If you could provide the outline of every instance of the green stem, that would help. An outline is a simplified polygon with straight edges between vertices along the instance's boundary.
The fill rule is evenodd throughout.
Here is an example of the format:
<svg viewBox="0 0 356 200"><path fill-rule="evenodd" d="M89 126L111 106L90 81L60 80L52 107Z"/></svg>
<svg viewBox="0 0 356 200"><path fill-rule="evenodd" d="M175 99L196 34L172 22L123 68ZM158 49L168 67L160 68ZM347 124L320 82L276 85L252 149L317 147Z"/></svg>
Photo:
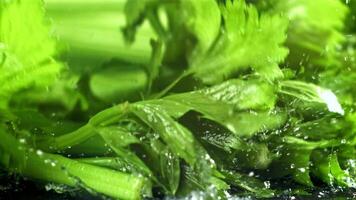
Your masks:
<svg viewBox="0 0 356 200"><path fill-rule="evenodd" d="M84 186L91 190L104 194L111 197L123 199L140 199L142 189L145 183L143 178L108 169L87 164L57 155L45 153L39 150L35 151L20 143L11 135L0 129L0 138L2 138L0 145L1 149L10 155L12 159L18 161L17 163L10 163L8 170L31 178L73 186Z"/></svg>
<svg viewBox="0 0 356 200"><path fill-rule="evenodd" d="M47 139L43 141L39 140L37 141L36 146L40 149L51 152L56 151L67 148L85 141L91 137L96 134L96 127L110 125L108 124L114 123L120 120L123 116L127 114L128 110L128 103L122 103L124 104L117 105L102 111L97 114L91 118L87 124L76 130L70 133L66 134L53 138Z"/></svg>
<svg viewBox="0 0 356 200"><path fill-rule="evenodd" d="M93 158L84 158L76 159L81 162L90 164L98 166L113 168L117 168L118 165L116 164L119 162L117 157L97 157Z"/></svg>
<svg viewBox="0 0 356 200"><path fill-rule="evenodd" d="M161 39L161 40L166 41L168 38L167 32L163 26L160 20L158 15L157 10L149 10L147 13L147 17L151 25L157 34Z"/></svg>
<svg viewBox="0 0 356 200"><path fill-rule="evenodd" d="M90 158L81 158L77 159L78 161L89 164L97 166L104 167L116 170L121 171L128 173L133 173L138 174L136 169L132 169L132 167L127 165L127 160L121 157L94 157ZM152 177L152 173L151 173L148 168L148 171L146 170L142 171L144 173L138 173L148 177ZM145 171L146 171L148 172L146 173Z"/></svg>
<svg viewBox="0 0 356 200"><path fill-rule="evenodd" d="M148 85L147 94L150 94L152 87L153 82L157 77L159 74L159 69L161 66L164 55L164 53L163 42L160 40L151 40L152 52L151 61L147 68L147 71L149 75L149 80Z"/></svg>
<svg viewBox="0 0 356 200"><path fill-rule="evenodd" d="M184 78L192 74L194 72L190 71L185 71L170 84L164 89L160 92L159 93L152 96L151 99L157 99L163 97L165 95L175 86Z"/></svg>

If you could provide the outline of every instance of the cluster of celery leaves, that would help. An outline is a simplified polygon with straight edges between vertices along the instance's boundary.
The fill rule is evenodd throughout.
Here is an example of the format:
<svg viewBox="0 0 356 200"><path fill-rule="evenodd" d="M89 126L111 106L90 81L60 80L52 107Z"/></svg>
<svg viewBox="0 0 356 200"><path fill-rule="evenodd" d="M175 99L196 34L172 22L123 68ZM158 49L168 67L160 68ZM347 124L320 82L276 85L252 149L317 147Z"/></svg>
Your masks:
<svg viewBox="0 0 356 200"><path fill-rule="evenodd" d="M336 0L254 0L108 0L0 0L0 160L3 177L26 177L44 184L57 184L87 190L92 193L120 199L139 199L145 197L199 196L204 199L225 199L234 194L268 198L288 192L306 194L314 187L325 185L342 190L356 187L356 120L355 103L356 67L354 47L356 43L356 2ZM285 180L293 188L284 189L273 183Z"/></svg>

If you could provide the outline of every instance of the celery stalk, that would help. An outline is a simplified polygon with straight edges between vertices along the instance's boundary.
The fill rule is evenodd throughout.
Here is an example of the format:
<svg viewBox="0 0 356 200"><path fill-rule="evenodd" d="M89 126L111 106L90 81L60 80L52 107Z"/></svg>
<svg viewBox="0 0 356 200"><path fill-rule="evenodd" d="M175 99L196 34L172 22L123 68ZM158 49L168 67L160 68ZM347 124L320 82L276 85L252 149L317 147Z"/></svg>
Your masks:
<svg viewBox="0 0 356 200"><path fill-rule="evenodd" d="M45 0L45 5L47 14L52 20L54 34L64 43L68 46L71 55L81 57L103 57L107 59L113 58L132 63L146 64L150 61L151 52L150 39L155 38L155 33L147 22L139 29L133 44L129 44L125 42L124 37L120 29L124 27L125 23L125 17L123 12L125 0L107 0L101 1L93 0L89 1L77 0L69 1Z"/></svg>
<svg viewBox="0 0 356 200"><path fill-rule="evenodd" d="M11 156L12 161L16 160L17 162L10 163L9 170L13 172L22 174L28 177L61 184L65 184L71 186L83 186L90 190L93 189L93 190L111 197L123 199L140 199L142 189L145 183L143 178L128 174L84 163L63 157L63 156L46 153L39 150L35 151L32 149L19 142L11 135L0 129L0 137L4 140L0 144L2 150ZM6 154L1 154L0 157L6 156Z"/></svg>

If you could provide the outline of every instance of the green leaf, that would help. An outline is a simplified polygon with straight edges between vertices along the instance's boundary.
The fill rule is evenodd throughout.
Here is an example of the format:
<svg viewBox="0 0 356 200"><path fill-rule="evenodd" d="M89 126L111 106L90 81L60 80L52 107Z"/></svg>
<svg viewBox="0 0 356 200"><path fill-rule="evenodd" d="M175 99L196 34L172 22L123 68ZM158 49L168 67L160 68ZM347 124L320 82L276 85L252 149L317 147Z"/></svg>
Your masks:
<svg viewBox="0 0 356 200"><path fill-rule="evenodd" d="M188 163L192 165L195 163L196 159L195 144L195 140L191 132L181 125L170 116L165 110L160 107L151 103L142 101L144 102L138 102L132 105L132 112L137 116L145 123L161 136L164 142L168 145L172 152L182 158Z"/></svg>
<svg viewBox="0 0 356 200"><path fill-rule="evenodd" d="M196 91L186 93L171 95L164 98L166 100L180 102L189 106L190 105L199 105L202 110L210 110L207 106L220 105L224 105L227 110L231 109L235 110L258 109L270 109L274 107L275 102L276 98L273 86L270 85L262 81L256 80L248 80L246 81L238 79L233 79L223 83L204 89Z"/></svg>
<svg viewBox="0 0 356 200"><path fill-rule="evenodd" d="M196 77L200 78L204 83L211 84L218 83L223 81L244 69L252 67L256 72L268 80L272 80L283 77L283 72L278 68L278 63L282 62L289 51L281 45L286 39L285 33L287 26L287 21L279 16L272 16L264 14L259 15L256 8L252 5L247 5L244 0L238 0L234 1L228 0L225 5L220 6L224 22L224 31L221 33L216 42L207 53L196 57L191 62L192 71L195 72Z"/></svg>
<svg viewBox="0 0 356 200"><path fill-rule="evenodd" d="M268 130L277 128L285 122L286 118L285 113L266 110L273 108L275 103L276 98L274 88L270 85L261 81L255 80L250 80L246 81L235 79L237 80L230 80L218 85L209 88L187 93L177 94L165 97L163 102L161 99L157 104L158 104L174 116L179 117L190 110L193 110L202 114L206 118L221 124L238 136L245 136L249 137L258 132L262 132ZM260 111L245 111L243 110L256 109ZM177 105L175 109L173 109L173 105Z"/></svg>
<svg viewBox="0 0 356 200"><path fill-rule="evenodd" d="M231 184L238 187L242 188L253 193L256 197L263 198L267 198L274 197L275 193L275 191L271 189L258 179L236 172L223 170L222 173L224 176L226 181Z"/></svg>
<svg viewBox="0 0 356 200"><path fill-rule="evenodd" d="M267 169L267 168L271 163L274 156L270 151L267 146L267 145L263 143L253 142L247 142L244 144L235 153L235 163L238 163L238 168L241 169L249 169L256 170L254 169L262 170Z"/></svg>
<svg viewBox="0 0 356 200"><path fill-rule="evenodd" d="M101 136L104 140L106 144L110 146L115 153L126 162L126 166L130 167L129 168L123 170L134 171L137 173L140 173L148 177L152 176L151 175L151 171L139 157L129 150L126 147L131 144L139 143L139 140L129 132L126 130L117 126L109 126L111 127L106 127L98 128L96 129Z"/></svg>
<svg viewBox="0 0 356 200"><path fill-rule="evenodd" d="M23 89L30 88L31 86L42 87L48 87L56 78L62 67L60 63L56 62L53 58L57 53L56 40L50 37L50 31L44 20L44 14L42 2L38 0L22 0L18 1L4 1L0 2L1 9L0 18L0 54L2 51L2 62L0 62L0 97L3 105L13 94Z"/></svg>
<svg viewBox="0 0 356 200"><path fill-rule="evenodd" d="M348 64L343 64L345 65L340 66L340 68L331 68L320 73L319 76L319 84L324 87L329 88L333 91L335 92L335 94L338 98L341 104L347 106L353 106L356 92L354 87L356 78L355 68L350 69Z"/></svg>
<svg viewBox="0 0 356 200"><path fill-rule="evenodd" d="M79 92L78 84L80 76L72 74L68 71L62 73L58 79L48 89L44 90L40 88L28 90L22 92L18 94L16 94L16 98L13 98L11 102L15 106L22 105L40 105L43 107L47 107L46 113L58 113L58 115L64 115L73 110L77 108L81 110L87 110L89 106L87 97L86 99L80 90Z"/></svg>
<svg viewBox="0 0 356 200"><path fill-rule="evenodd" d="M194 121L189 117L186 121L183 117L183 123L185 124L189 122L189 127L200 140L203 144L207 143L210 144L206 149L216 162L218 158L219 159L226 159L219 156L214 156L214 154L220 154L214 147L224 150L224 155L226 152L231 153L238 149L242 149L247 148L246 142L241 139L219 124L213 121L202 118L197 118L199 119Z"/></svg>
<svg viewBox="0 0 356 200"><path fill-rule="evenodd" d="M295 136L299 138L302 138L306 140L328 140L342 137L343 135L347 135L350 131L347 130L350 126L344 119L339 116L334 116L330 115L332 116L326 116L322 118L315 120L304 122L306 123L297 124L291 127L291 131L287 133L291 135L291 136Z"/></svg>
<svg viewBox="0 0 356 200"><path fill-rule="evenodd" d="M107 143L113 146L124 147L126 147L131 144L139 143L139 141L136 137L126 130L118 126L110 126L106 127L96 128L99 133Z"/></svg>
<svg viewBox="0 0 356 200"><path fill-rule="evenodd" d="M344 111L335 94L330 90L326 88L321 87L311 83L301 82L303 81L287 80L286 80L279 83L280 87L279 91L280 93L288 95L294 97L303 101L317 103L322 104L326 106L330 112L339 113L337 114L343 115Z"/></svg>
<svg viewBox="0 0 356 200"><path fill-rule="evenodd" d="M180 161L179 157L172 153L168 146L164 144L156 134L152 133L148 133L148 135L141 137L140 144L136 150L141 158L147 165L151 170L154 176L151 177L157 185L159 187L163 189L166 194L173 195L175 194L178 188L180 181L180 171L181 173L180 165L181 161Z"/></svg>
<svg viewBox="0 0 356 200"><path fill-rule="evenodd" d="M316 149L320 149L332 147L340 145L340 140L326 140L312 141L308 141L294 137L289 136L285 136L280 139L278 135L277 138L272 139L274 140L269 141L270 145L275 145L274 151L278 157L272 164L270 167L271 175L275 177L281 177L289 175L292 175L294 180L299 183L308 186L312 187L313 185L309 175L312 168L314 171L314 165L311 165L311 160L312 154Z"/></svg>
<svg viewBox="0 0 356 200"><path fill-rule="evenodd" d="M291 21L288 30L288 35L287 44L291 51L288 60L291 64L296 66L300 64L300 62L306 62L310 64L318 64L322 66L335 64L337 52L345 38L344 34L341 32L344 27L344 21L348 12L347 8L340 0L315 0L311 1L307 0L283 1L277 0L267 1L272 13L282 13Z"/></svg>
<svg viewBox="0 0 356 200"><path fill-rule="evenodd" d="M166 34L161 23L157 10L158 7L160 2L156 0L133 0L131 1L126 1L124 11L126 18L126 25L123 29L123 31L125 38L128 42L132 42L135 40L135 36L137 29L143 23L146 18L148 19L152 27L162 39L164 39Z"/></svg>
<svg viewBox="0 0 356 200"><path fill-rule="evenodd" d="M309 175L310 169L310 156L312 149L296 146L298 145L286 145L279 149L277 153L282 155L270 166L271 171L271 175L277 177L282 177L288 175L292 175L294 180L299 183L308 186L312 187L313 185Z"/></svg>
<svg viewBox="0 0 356 200"><path fill-rule="evenodd" d="M146 4L150 1L146 0L142 1L138 0L133 0L131 1L127 1L125 5L124 11L126 16L126 21L127 25L133 25L140 21L142 16L142 13L144 13Z"/></svg>
<svg viewBox="0 0 356 200"><path fill-rule="evenodd" d="M275 89L274 86L267 83L261 80L256 79L244 80L236 79L232 79L218 85L198 91L191 92L190 95L196 94L201 96L206 97L210 100L220 103L224 103L229 105L233 105L234 109L240 110L255 109L259 110L264 109L271 109L274 107L276 99ZM169 99L172 97L168 97Z"/></svg>
<svg viewBox="0 0 356 200"><path fill-rule="evenodd" d="M222 179L221 175L216 173L216 167L214 162L211 158L202 147L198 146L198 158L196 164L191 166L185 165L182 166L182 178L178 193L178 194L186 196L193 191L200 191L205 192L213 186L218 189L226 189L226 184Z"/></svg>
<svg viewBox="0 0 356 200"><path fill-rule="evenodd" d="M212 46L218 35L220 30L221 16L218 4L215 0L203 0L191 1L181 0L182 7L187 14L185 23L188 29L196 38L198 42L197 46L195 50L197 52L191 54L191 59L193 59L200 54L205 53Z"/></svg>
<svg viewBox="0 0 356 200"><path fill-rule="evenodd" d="M251 137L257 133L258 133L279 128L279 127L285 123L287 118L286 113L282 112L272 111L259 111L257 112L252 111L248 112L243 112L232 115L226 118L226 119L223 123L235 134L238 136Z"/></svg>
<svg viewBox="0 0 356 200"><path fill-rule="evenodd" d="M278 157L272 164L270 167L271 172L269 175L276 177L281 177L289 175L292 175L294 180L299 183L308 186L312 187L313 185L309 175L311 167L313 169L310 164L311 155L314 149L320 148L324 148L334 146L339 144L339 141L329 140L321 140L316 142L312 142L301 139L294 137L289 136L285 136L281 138L274 138L273 140L269 141L270 145L277 145L274 147L274 151Z"/></svg>
<svg viewBox="0 0 356 200"><path fill-rule="evenodd" d="M313 163L316 166L311 169L313 169L313 173L319 178L326 183L332 186L337 186L335 185L346 187L350 187L355 188L356 184L355 179L350 176L346 171L342 170L339 164L337 156L334 152L322 151L318 150L320 151L314 151L312 155Z"/></svg>
<svg viewBox="0 0 356 200"><path fill-rule="evenodd" d="M179 158L174 155L168 148L165 148L164 150L160 152L160 164L161 174L164 181L167 185L171 194L174 195L176 192L178 188L180 180L180 163Z"/></svg>
<svg viewBox="0 0 356 200"><path fill-rule="evenodd" d="M129 42L133 42L134 40L137 27L142 23L146 6L146 5L150 1L144 0L145 1L139 0L129 0L131 1L126 1L125 8L124 6L124 11L126 18L126 25L123 29L124 35L125 35L125 39L129 41Z"/></svg>
<svg viewBox="0 0 356 200"><path fill-rule="evenodd" d="M337 148L337 157L341 168L346 171L349 175L355 179L356 177L356 169L355 165L356 159L356 151L355 146L347 145L343 145Z"/></svg>

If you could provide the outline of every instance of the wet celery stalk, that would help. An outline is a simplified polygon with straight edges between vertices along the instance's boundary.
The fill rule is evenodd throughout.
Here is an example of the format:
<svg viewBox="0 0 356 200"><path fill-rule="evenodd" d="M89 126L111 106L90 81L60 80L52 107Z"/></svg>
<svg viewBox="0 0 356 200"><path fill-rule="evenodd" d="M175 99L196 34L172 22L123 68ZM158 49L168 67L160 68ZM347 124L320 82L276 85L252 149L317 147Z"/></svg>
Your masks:
<svg viewBox="0 0 356 200"><path fill-rule="evenodd" d="M93 189L95 191L111 197L122 199L139 199L141 196L142 188L144 188L145 180L141 177L136 176L84 163L63 157L63 156L46 153L39 150L36 151L24 145L11 135L0 128L0 135L3 141L0 144L2 150L1 159L3 165L10 165L9 169L16 173L19 173L31 178L73 186L83 186L89 190Z"/></svg>
<svg viewBox="0 0 356 200"><path fill-rule="evenodd" d="M91 118L87 124L76 130L70 133L60 136L53 138L41 138L38 140L36 145L41 149L51 152L61 150L66 148L83 142L91 137L96 134L95 128L101 126L105 126L118 121L128 112L128 104L124 103L123 104L117 105L102 111L97 114Z"/></svg>

